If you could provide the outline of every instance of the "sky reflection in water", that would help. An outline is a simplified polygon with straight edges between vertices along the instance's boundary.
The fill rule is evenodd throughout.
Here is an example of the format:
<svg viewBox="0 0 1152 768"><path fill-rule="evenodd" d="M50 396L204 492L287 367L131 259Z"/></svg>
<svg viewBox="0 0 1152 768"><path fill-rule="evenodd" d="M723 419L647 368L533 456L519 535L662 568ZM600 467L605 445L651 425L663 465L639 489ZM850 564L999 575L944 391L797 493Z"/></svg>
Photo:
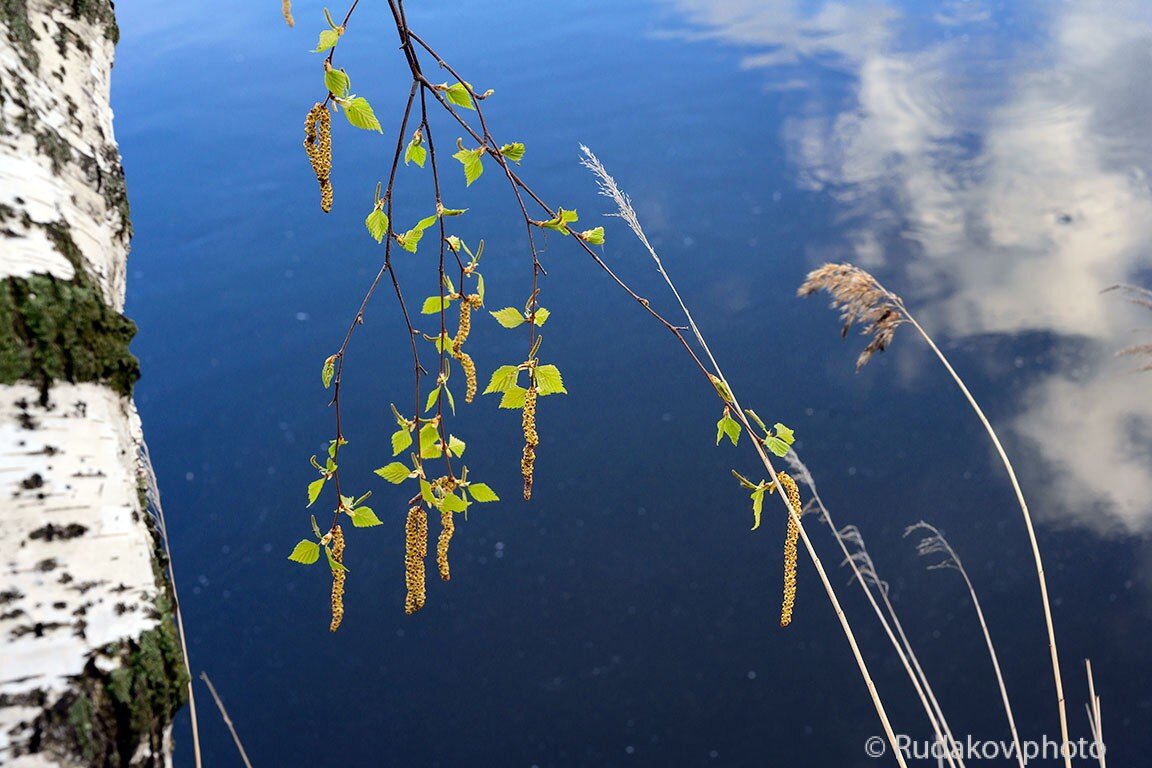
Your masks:
<svg viewBox="0 0 1152 768"><path fill-rule="evenodd" d="M782 520L748 535L752 517L728 470L751 471L750 454L711 446L718 412L676 344L564 242L549 242L545 355L562 367L570 395L543 404L535 502L517 501L519 423L487 402L461 412L471 468L506 499L456 529L452 583L431 585L428 606L416 618L403 617L402 497L370 474L388 452L389 401L408 397L408 360L394 305L375 303L350 355L347 471L371 489L384 526L351 538L347 618L339 636L327 635L327 580L283 559L308 526L302 494L332 428L318 376L380 257L361 226L389 147L367 135L336 131L335 211L320 215L299 129L320 83L311 47L320 7L297 2L298 29L283 29L274 4L120 4L122 38L112 93L136 225L128 298L145 375L137 392L165 501L196 668L210 671L260 765L508 765L873 765L861 747L878 726L811 565L802 562L795 624L785 633L776 628ZM409 17L476 83L497 88L488 111L498 137L527 143L524 172L547 198L609 228L605 258L643 293L667 307L660 280L576 164L576 143L589 143L624 187L743 398L770 419L789 423L839 522L860 525L957 730L985 738L1005 736L994 687L962 587L918 562L902 528L922 517L942 526L969 564L998 641L1023 729L1036 736L1056 731L1039 608L1020 516L979 426L908 329L859 376L851 371L860 340L841 341L823 301L792 298L806 270L826 260L856 260L901 294L943 344L1004 434L1041 527L1075 727L1081 731L1079 658L1095 658L1115 764L1136 764L1151 748L1152 684L1145 653L1152 585L1149 379L1114 351L1149 338L1152 317L1100 289L1119 281L1149 282L1149 115L1150 14L1145 3L614 2L500 3L410 4ZM449 203L470 208L460 234L488 240L487 288L494 307L523 302L526 245L494 173L469 188L448 177ZM391 134L406 86L385 13L359 15L340 58ZM841 594L898 724L919 734L925 725L866 608L847 587ZM524 353L518 337L479 321L472 332L482 372ZM428 214L419 172L406 168L396 205L404 223ZM234 761L228 734L207 714L202 721L209 766ZM419 253L400 267L413 300L434 291ZM185 720L176 764L191 765Z"/></svg>

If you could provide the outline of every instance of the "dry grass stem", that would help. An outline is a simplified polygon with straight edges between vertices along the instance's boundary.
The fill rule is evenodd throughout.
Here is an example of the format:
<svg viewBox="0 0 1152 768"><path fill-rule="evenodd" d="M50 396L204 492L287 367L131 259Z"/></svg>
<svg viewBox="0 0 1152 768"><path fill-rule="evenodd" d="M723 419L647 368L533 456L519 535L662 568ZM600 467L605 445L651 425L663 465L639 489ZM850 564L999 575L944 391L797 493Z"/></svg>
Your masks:
<svg viewBox="0 0 1152 768"><path fill-rule="evenodd" d="M1092 735L1100 768L1106 768L1106 749L1103 739L1101 705L1101 699L1096 693L1092 668L1090 660L1085 659L1085 663L1089 689L1089 702L1086 706Z"/></svg>
<svg viewBox="0 0 1152 768"><path fill-rule="evenodd" d="M208 687L210 692L227 727L230 732L246 768L252 768L252 765L248 757L232 721L218 693L206 672L201 672L201 678Z"/></svg>
<svg viewBox="0 0 1152 768"><path fill-rule="evenodd" d="M808 296L823 289L833 296L831 307L840 310L840 316L843 323L842 337L846 337L853 324L862 326L861 334L870 337L868 344L858 357L856 367L859 371L876 352L882 351L890 344L896 329L906 321L902 303L899 298L882 287L869 273L850 264L827 264L809 273L798 291L799 296Z"/></svg>
<svg viewBox="0 0 1152 768"><path fill-rule="evenodd" d="M963 564L958 555L938 529L927 523L922 521L906 529L905 536L917 531L924 531L928 535L917 543L917 553L923 557L942 555L941 559L928 566L929 569L952 569L960 573L968 589L985 641L995 673L1003 704L1015 747L1017 758L1020 768L1024 768L1025 762L1016 724L998 658L978 596Z"/></svg>

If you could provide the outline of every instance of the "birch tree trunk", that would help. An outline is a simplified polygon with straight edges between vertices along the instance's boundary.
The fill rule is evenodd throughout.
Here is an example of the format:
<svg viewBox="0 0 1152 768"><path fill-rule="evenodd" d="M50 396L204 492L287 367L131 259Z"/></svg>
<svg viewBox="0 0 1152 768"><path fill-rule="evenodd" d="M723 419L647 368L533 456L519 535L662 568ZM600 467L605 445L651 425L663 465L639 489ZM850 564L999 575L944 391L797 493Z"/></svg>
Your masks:
<svg viewBox="0 0 1152 768"><path fill-rule="evenodd" d="M136 328L123 314L127 254L131 232L124 176L113 134L109 94L113 54L118 32L110 0L0 0L0 764L10 767L168 765L172 715L185 701L187 680L172 623L172 600L163 571L164 557L149 508L149 470L131 390L139 369L127 346Z"/></svg>

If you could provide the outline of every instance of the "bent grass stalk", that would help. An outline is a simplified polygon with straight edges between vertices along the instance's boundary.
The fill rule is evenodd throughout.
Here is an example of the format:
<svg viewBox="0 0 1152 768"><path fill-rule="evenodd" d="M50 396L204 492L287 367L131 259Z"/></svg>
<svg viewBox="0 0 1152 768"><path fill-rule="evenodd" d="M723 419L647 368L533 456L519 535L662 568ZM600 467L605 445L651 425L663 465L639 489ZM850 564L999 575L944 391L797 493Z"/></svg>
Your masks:
<svg viewBox="0 0 1152 768"><path fill-rule="evenodd" d="M735 391L727 380L675 285L666 271L658 254L647 238L628 197L621 191L613 178L590 149L581 144L581 163L595 175L601 194L615 202L618 214L611 214L623 219L639 240L655 263L660 274L672 292L694 335L711 364L716 376L730 395L733 409L750 436L754 433L737 398ZM793 510L785 494L780 496L790 518L798 528L800 537L813 564L848 642L896 760L902 768L907 767L885 708L853 632L821 560L799 517L800 510ZM780 487L778 475L761 442L756 439L750 439L760 460L774 482Z"/></svg>
<svg viewBox="0 0 1152 768"><path fill-rule="evenodd" d="M930 535L917 544L918 555L944 554L945 560L929 566L930 569L952 568L960 573L968 589L985 641L994 670L1016 751L1018 762L1021 768L1025 766L1025 760L1016 725L998 658L977 593L958 555L938 529L923 521L907 528L904 535L907 536L915 531L924 530Z"/></svg>
<svg viewBox="0 0 1152 768"><path fill-rule="evenodd" d="M808 486L817 507L840 547L844 557L844 562L852 571L854 580L859 584L898 656L926 713L938 742L947 745L957 744L929 683L887 597L886 584L880 579L857 528L848 525L842 530L836 527L830 513L819 494L810 472L793 449L785 458L796 476ZM950 747L944 755L950 764L961 768L965 765L957 752ZM872 591L873 586L881 594L887 607L888 617L881 609ZM850 540L857 548L857 553L850 552L848 546ZM893 623L899 628L899 641L893 630Z"/></svg>
<svg viewBox="0 0 1152 768"><path fill-rule="evenodd" d="M869 273L851 264L827 264L810 273L798 291L798 295L807 296L819 290L826 290L833 295L833 307L841 309L845 335L852 324L859 321L868 322L863 332L872 338L857 364L857 369L863 366L874 351L882 351L890 340L895 327L906 321L914 327L948 372L977 416L991 440L1008 475L1024 519L1038 578L1047 633L1061 729L1062 752L1065 768L1072 768L1064 690L1051 609L1043 563L1031 515L1013 466L995 430L965 383L933 340L909 311L900 297L885 288Z"/></svg>

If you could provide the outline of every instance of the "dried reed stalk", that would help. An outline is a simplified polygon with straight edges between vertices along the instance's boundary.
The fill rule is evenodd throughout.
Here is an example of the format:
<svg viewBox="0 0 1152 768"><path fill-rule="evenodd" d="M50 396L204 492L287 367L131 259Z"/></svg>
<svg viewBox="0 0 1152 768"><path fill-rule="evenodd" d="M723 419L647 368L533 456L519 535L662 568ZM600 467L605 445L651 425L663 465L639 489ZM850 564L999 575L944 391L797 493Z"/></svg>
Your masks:
<svg viewBox="0 0 1152 768"><path fill-rule="evenodd" d="M1017 758L1020 768L1024 768L1025 762L1015 721L998 658L978 596L963 564L958 555L938 529L923 521L907 528L904 535L907 536L916 531L925 531L929 535L916 544L919 556L944 555L944 559L928 567L932 569L953 569L960 573L968 589L985 641L994 670L1016 751Z"/></svg>
<svg viewBox="0 0 1152 768"><path fill-rule="evenodd" d="M1094 744L1097 751L1097 757L1100 768L1106 768L1106 749L1103 739L1102 717L1101 710L1101 699L1096 693L1090 660L1085 659L1085 663L1089 689L1089 702L1086 707Z"/></svg>
<svg viewBox="0 0 1152 768"><path fill-rule="evenodd" d="M1069 745L1066 705L1051 609L1043 563L1030 513L1013 466L990 422L964 382L940 349L909 311L900 297L886 289L870 274L852 264L826 265L810 273L797 293L804 297L818 290L827 290L833 297L833 306L841 308L841 316L846 322L844 334L853 322L866 323L864 333L872 337L868 347L858 360L857 370L870 358L872 352L884 349L890 341L895 327L907 321L914 327L954 380L987 432L1007 472L1023 516L1031 547L1039 584L1046 626L1061 729L1061 745ZM1062 749L1065 768L1071 768L1071 749Z"/></svg>
<svg viewBox="0 0 1152 768"><path fill-rule="evenodd" d="M751 435L752 429L738 400L734 389L727 380L687 307L642 228L628 196L624 194L596 156L586 147L581 145L582 156L581 163L596 176L600 194L614 201L619 211L614 215L622 218L642 244L655 263L660 274L668 285L685 317L694 336L712 364L714 372L731 396L731 404L736 416ZM813 563L851 649L897 763L903 768L907 767L885 708L859 647L854 633L841 606L824 566L798 516L799 510L794 510L783 495L782 502L799 529L799 535ZM750 440L773 483L778 481L778 474L759 440Z"/></svg>
<svg viewBox="0 0 1152 768"><path fill-rule="evenodd" d="M1139 306L1152 309L1152 291L1141 287L1128 284L1117 284L1105 289L1101 293L1117 290L1124 292L1128 301ZM1116 355L1123 356L1138 356L1150 361L1138 370L1143 371L1152 371L1152 344L1140 344L1127 347L1119 351Z"/></svg>

